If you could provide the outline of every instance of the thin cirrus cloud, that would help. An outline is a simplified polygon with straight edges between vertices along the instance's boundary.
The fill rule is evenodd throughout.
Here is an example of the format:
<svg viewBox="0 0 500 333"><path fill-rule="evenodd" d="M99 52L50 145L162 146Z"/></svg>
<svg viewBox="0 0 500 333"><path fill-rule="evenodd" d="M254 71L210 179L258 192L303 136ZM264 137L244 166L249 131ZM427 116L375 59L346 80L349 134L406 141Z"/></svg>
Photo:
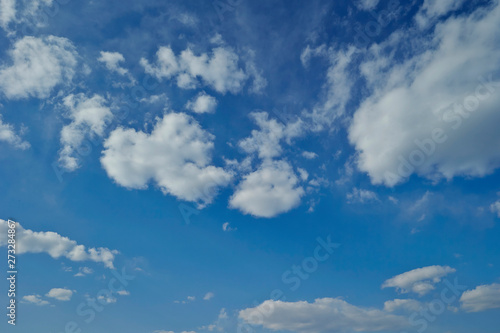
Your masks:
<svg viewBox="0 0 500 333"><path fill-rule="evenodd" d="M402 293L406 293L411 292L416 293L420 296L422 296L434 289L435 284L439 283L444 276L456 272L455 269L448 266L443 266L435 265L416 269L395 276L387 280L383 283L382 288L387 288L391 287Z"/></svg>
<svg viewBox="0 0 500 333"><path fill-rule="evenodd" d="M342 332L358 332L395 331L407 327L409 323L405 317L388 313L382 310L370 308L363 308L355 306L339 298L320 298L311 303L303 301L293 302L288 302L268 300L256 307L244 309L239 312L239 318L248 324L261 326L267 329L281 331L288 331L302 333L316 333L329 332L333 333Z"/></svg>
<svg viewBox="0 0 500 333"><path fill-rule="evenodd" d="M38 232L23 228L20 224L17 224L16 231L16 250L17 254L30 253L47 253L53 258L57 259L63 257L75 262L86 261L91 261L103 263L107 268L114 269L113 262L118 251L102 247L96 248L87 248L83 245L80 245L75 241L54 232ZM8 225L7 221L0 219L0 246L7 246L7 233Z"/></svg>
<svg viewBox="0 0 500 333"><path fill-rule="evenodd" d="M47 98L58 85L66 84L72 80L78 63L78 57L74 45L66 38L52 36L48 36L39 38L27 36L17 40L8 52L11 59L11 64L2 64L0 67L0 90L8 99L19 99L32 97L39 98Z"/></svg>
<svg viewBox="0 0 500 333"><path fill-rule="evenodd" d="M163 194L169 194L186 201L196 202L201 206L211 203L217 193L217 189L227 185L233 177L231 173L222 168L211 165L211 153L214 146L213 142L214 136L202 129L198 122L186 114L182 113L170 113L163 116L157 123L151 133L122 128L115 129L105 141L101 162L109 177L122 186L135 189L145 189L151 181L161 188Z"/></svg>

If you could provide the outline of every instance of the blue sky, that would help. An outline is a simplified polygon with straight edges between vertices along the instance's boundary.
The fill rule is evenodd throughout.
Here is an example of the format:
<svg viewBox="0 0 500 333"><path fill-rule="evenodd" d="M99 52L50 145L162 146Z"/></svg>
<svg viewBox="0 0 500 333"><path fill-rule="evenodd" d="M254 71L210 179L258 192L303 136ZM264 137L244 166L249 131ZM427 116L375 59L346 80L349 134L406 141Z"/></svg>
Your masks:
<svg viewBox="0 0 500 333"><path fill-rule="evenodd" d="M7 252L7 219L17 220L18 264L18 319L15 327L2 320L0 327L6 332L121 332L126 333L285 332L308 333L366 332L497 333L500 304L499 235L500 97L500 3L496 1L431 0L275 1L217 0L199 1L148 1L0 0L0 250ZM8 302L7 293L0 292L2 305Z"/></svg>

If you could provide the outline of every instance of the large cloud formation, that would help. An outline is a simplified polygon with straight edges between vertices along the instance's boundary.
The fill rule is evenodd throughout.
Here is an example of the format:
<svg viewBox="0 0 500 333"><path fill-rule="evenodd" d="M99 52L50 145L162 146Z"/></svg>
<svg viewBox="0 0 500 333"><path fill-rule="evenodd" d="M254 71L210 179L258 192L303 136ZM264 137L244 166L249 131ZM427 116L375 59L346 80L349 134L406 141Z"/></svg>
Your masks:
<svg viewBox="0 0 500 333"><path fill-rule="evenodd" d="M470 14L454 17L436 25L429 38L416 38L410 53L412 56L401 61L398 57L398 47L405 38L409 38L408 33L397 31L386 42L371 46L370 59L361 65L361 73L368 83L371 94L361 105L354 115L349 131L349 138L359 154L358 165L360 170L368 173L373 183L392 186L405 181L412 173L435 180L442 178L450 179L456 176L484 176L491 173L500 166L500 132L497 125L500 121L499 105L500 41L497 34L500 29L500 7L497 1L486 8L481 8ZM439 15L442 11L451 10L456 7L435 8L429 4L426 8L429 15Z"/></svg>

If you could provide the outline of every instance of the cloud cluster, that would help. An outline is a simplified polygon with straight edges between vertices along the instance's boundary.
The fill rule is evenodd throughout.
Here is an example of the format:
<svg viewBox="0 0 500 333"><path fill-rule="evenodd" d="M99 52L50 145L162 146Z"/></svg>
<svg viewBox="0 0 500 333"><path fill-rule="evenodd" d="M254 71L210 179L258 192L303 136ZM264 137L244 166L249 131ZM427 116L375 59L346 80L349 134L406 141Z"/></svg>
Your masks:
<svg viewBox="0 0 500 333"><path fill-rule="evenodd" d="M8 53L12 61L11 65L3 64L0 67L0 90L8 99L18 99L31 97L42 98L47 98L56 86L66 83L71 81L75 73L75 68L77 64L77 54L73 45L68 39L59 37L51 36L38 38L28 36L16 41Z"/></svg>
<svg viewBox="0 0 500 333"><path fill-rule="evenodd" d="M237 93L241 90L248 76L243 69L239 68L239 56L230 48L221 46L213 49L211 54L204 53L197 55L189 48L183 51L177 56L169 46L161 46L156 54L156 64L151 64L147 59L143 58L139 61L147 73L159 79L175 79L178 87L185 89L193 89L200 85L199 78L204 85L210 87L220 93L227 93L225 92Z"/></svg>
<svg viewBox="0 0 500 333"><path fill-rule="evenodd" d="M17 254L30 253L48 253L52 258L56 258L64 257L72 261L88 261L101 262L107 267L113 269L113 262L118 251L102 247L96 248L87 248L83 245L80 245L75 241L54 232L36 232L28 229L24 229L20 224L17 224L16 231L16 250ZM7 229L8 231L7 221L0 219L0 246L7 246Z"/></svg>
<svg viewBox="0 0 500 333"><path fill-rule="evenodd" d="M108 175L119 185L133 189L145 189L151 181L155 183L165 194L169 194L186 201L196 202L202 205L211 203L216 194L219 187L228 185L232 178L232 174L222 168L211 165L211 153L214 146L213 142L214 136L202 129L198 122L191 117L183 113L169 113L159 119L150 134L130 128L119 128L113 131L105 141L101 162Z"/></svg>

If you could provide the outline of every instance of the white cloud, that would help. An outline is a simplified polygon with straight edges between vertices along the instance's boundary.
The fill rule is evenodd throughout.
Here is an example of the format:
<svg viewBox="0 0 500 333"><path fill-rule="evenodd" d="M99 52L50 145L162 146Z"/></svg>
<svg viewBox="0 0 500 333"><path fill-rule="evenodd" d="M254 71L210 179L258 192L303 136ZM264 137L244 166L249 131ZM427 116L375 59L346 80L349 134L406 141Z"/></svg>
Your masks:
<svg viewBox="0 0 500 333"><path fill-rule="evenodd" d="M494 283L495 284L477 286L475 289L466 291L463 293L460 299L462 309L467 312L477 312L484 311L490 309L500 308L500 284Z"/></svg>
<svg viewBox="0 0 500 333"><path fill-rule="evenodd" d="M302 152L302 156L307 159L314 159L318 157L318 155L316 153L307 151L303 151L305 152Z"/></svg>
<svg viewBox="0 0 500 333"><path fill-rule="evenodd" d="M54 232L36 232L28 229L24 229L20 224L17 224L16 231L16 250L17 254L30 253L47 253L53 258L57 259L63 257L73 261L87 261L102 262L107 268L114 268L113 263L116 254L118 254L118 251L102 247L98 248L90 248L87 250L85 246L77 244L77 242ZM0 246L7 246L7 221L0 219Z"/></svg>
<svg viewBox="0 0 500 333"><path fill-rule="evenodd" d="M372 10L378 5L379 1L380 0L359 0L359 2L357 4L358 8L365 10Z"/></svg>
<svg viewBox="0 0 500 333"><path fill-rule="evenodd" d="M146 73L154 76L160 80L175 78L179 87L186 89L193 89L199 85L198 77L206 85L223 94L227 92L236 93L240 91L248 76L238 65L239 57L231 48L219 47L214 48L210 54L203 53L198 56L189 48L181 52L180 55L176 56L170 46L160 47L156 55L157 59L156 64L151 64L143 57L140 62L145 69Z"/></svg>
<svg viewBox="0 0 500 333"><path fill-rule="evenodd" d="M430 22L450 12L458 9L461 7L465 0L424 0L424 3L415 17L417 23L421 28L428 26Z"/></svg>
<svg viewBox="0 0 500 333"><path fill-rule="evenodd" d="M82 143L86 137L94 138L103 136L106 128L113 117L111 110L107 105L106 99L98 95L89 98L83 94L74 95L72 94L64 98L63 104L67 111L67 117L71 119L71 123L63 127L61 131L61 143L62 147L59 153L59 162L61 166L70 171L74 171L79 167L79 163L78 159L75 155L75 151L81 148Z"/></svg>
<svg viewBox="0 0 500 333"><path fill-rule="evenodd" d="M302 180L303 181L307 181L307 180L309 176L309 174L305 169L301 168L297 168L297 170L299 173L299 175Z"/></svg>
<svg viewBox="0 0 500 333"><path fill-rule="evenodd" d="M347 201L349 204L358 203L365 203L371 201L379 201L377 194L371 191L354 187L351 193L347 193L346 195Z"/></svg>
<svg viewBox="0 0 500 333"><path fill-rule="evenodd" d="M321 130L330 125L336 120L345 116L346 106L351 97L351 92L354 85L353 75L350 67L352 64L357 49L351 46L346 50L335 50L331 48L324 54L329 56L330 66L327 72L327 78L326 82L323 86L325 96L321 102L316 105L310 113L304 114L312 120L312 130L317 131Z"/></svg>
<svg viewBox="0 0 500 333"><path fill-rule="evenodd" d="M74 75L77 62L77 55L74 46L68 39L54 36L42 37L44 38L25 37L15 42L13 46L8 52L12 62L11 66L4 64L0 66L0 89L7 98L12 99L18 99L31 97L44 98L48 97L54 88L61 84L66 84L71 81Z"/></svg>
<svg viewBox="0 0 500 333"><path fill-rule="evenodd" d="M113 72L115 72L121 75L127 75L129 71L118 64L125 61L125 59L121 53L117 52L111 52L101 51L100 54L100 58L99 56L98 61L104 63L107 69Z"/></svg>
<svg viewBox="0 0 500 333"><path fill-rule="evenodd" d="M496 1L491 7L479 9L469 16L453 17L438 25L429 38L416 39L412 57L400 62L395 56L394 46L410 36L400 32L393 35L386 45L375 45L371 48L373 60L364 64L362 73L368 80L372 95L364 101L356 112L349 130L349 138L359 154L358 168L369 174L372 183L393 186L404 181L413 173L435 180L442 178L450 179L456 176L468 176L481 177L491 173L500 165L500 133L495 125L500 121L500 114L497 110L500 103L500 96L497 92L499 84L492 76L498 73L500 62L500 44L496 33L500 28L500 7ZM388 55L384 50L387 46L391 50Z"/></svg>
<svg viewBox="0 0 500 333"><path fill-rule="evenodd" d="M145 189L152 180L165 194L170 194L186 201L197 202L202 205L211 203L219 187L227 185L232 178L232 174L219 167L210 165L214 136L203 130L193 118L183 113L171 113L163 116L157 123L150 134L132 129L118 128L112 132L104 144L105 149L101 158L101 162L108 175L120 185L128 188L139 189Z"/></svg>
<svg viewBox="0 0 500 333"><path fill-rule="evenodd" d="M413 292L418 294L421 296L426 294L435 288L434 285L440 282L442 277L455 272L456 270L448 266L443 266L435 265L416 269L409 271L391 278L387 280L383 283L382 288L395 287L399 292L404 293Z"/></svg>
<svg viewBox="0 0 500 333"><path fill-rule="evenodd" d="M27 296L23 296L22 300L29 303L35 304L39 306L42 306L50 304L48 301L42 299L40 295L25 295Z"/></svg>
<svg viewBox="0 0 500 333"><path fill-rule="evenodd" d="M282 150L281 141L284 140L290 145L292 139L301 136L304 132L303 122L299 119L293 123L284 124L280 123L274 119L270 119L268 112L253 112L249 115L259 127L259 130L252 130L251 136L244 139L237 144L248 154L257 153L260 159L267 159L277 157L282 154Z"/></svg>
<svg viewBox="0 0 500 333"><path fill-rule="evenodd" d="M0 0L0 25L4 30L8 30L8 26L11 21L15 20L16 14L16 7L15 9L16 0Z"/></svg>
<svg viewBox="0 0 500 333"><path fill-rule="evenodd" d="M0 114L0 142L2 141L7 143L11 145L15 148L24 150L30 148L30 144L22 139L18 134L16 134L12 125L4 123L2 119Z"/></svg>
<svg viewBox="0 0 500 333"><path fill-rule="evenodd" d="M53 288L44 296L48 297L53 298L60 301L69 301L73 295L73 291L65 288Z"/></svg>
<svg viewBox="0 0 500 333"><path fill-rule="evenodd" d="M130 292L126 290L121 290L117 291L117 294L121 296L129 296L130 294Z"/></svg>
<svg viewBox="0 0 500 333"><path fill-rule="evenodd" d="M414 312L418 311L423 308L423 304L420 302L416 300L412 299L393 299L395 300L390 300L385 302L384 305L384 311L392 313L393 312L401 311L408 312Z"/></svg>
<svg viewBox="0 0 500 333"><path fill-rule="evenodd" d="M187 103L185 108L199 114L204 113L214 113L217 105L217 101L215 97L209 95L204 92L200 92L195 98Z"/></svg>
<svg viewBox="0 0 500 333"><path fill-rule="evenodd" d="M490 211L495 214L500 218L500 200L498 200L490 205Z"/></svg>
<svg viewBox="0 0 500 333"><path fill-rule="evenodd" d="M403 328L409 324L406 318L387 313L381 310L369 308L363 308L352 305L339 298L323 298L321 299L316 299L314 303L309 303L304 301L294 302L288 302L268 300L256 307L245 309L239 312L239 317L248 323L254 325L261 325L267 329L279 331L289 331L302 333L343 332L358 332L391 331Z"/></svg>
<svg viewBox="0 0 500 333"><path fill-rule="evenodd" d="M44 6L51 6L54 0L0 0L0 26L10 35L15 35L10 25L23 23L27 26L32 27L32 26L43 27L45 23L43 18L40 18L41 13L46 14L41 11ZM51 14L52 10L50 10Z"/></svg>
<svg viewBox="0 0 500 333"><path fill-rule="evenodd" d="M73 276L78 277L82 277L86 275L92 274L94 272L93 269L92 269L88 267L80 267L79 270L80 271Z"/></svg>
<svg viewBox="0 0 500 333"><path fill-rule="evenodd" d="M228 231L226 232L235 231L237 230L237 228L233 228L231 227L229 222L224 222L226 223L223 223L222 227L223 231Z"/></svg>
<svg viewBox="0 0 500 333"><path fill-rule="evenodd" d="M115 297L108 295L101 295L96 298L99 300L107 304L112 304L117 302L117 299Z"/></svg>
<svg viewBox="0 0 500 333"><path fill-rule="evenodd" d="M230 207L239 209L245 214L250 214L257 217L263 217L270 218L293 209L300 204L301 198L305 193L302 187L298 186L299 180L288 163L284 161L265 161L258 170L244 176L243 180L238 186L234 194L230 199Z"/></svg>
<svg viewBox="0 0 500 333"><path fill-rule="evenodd" d="M208 292L208 294L207 292L203 298L203 300L209 300L211 299L216 295L212 292Z"/></svg>
<svg viewBox="0 0 500 333"><path fill-rule="evenodd" d="M187 300L189 301L193 301L197 298L194 296L187 296Z"/></svg>

